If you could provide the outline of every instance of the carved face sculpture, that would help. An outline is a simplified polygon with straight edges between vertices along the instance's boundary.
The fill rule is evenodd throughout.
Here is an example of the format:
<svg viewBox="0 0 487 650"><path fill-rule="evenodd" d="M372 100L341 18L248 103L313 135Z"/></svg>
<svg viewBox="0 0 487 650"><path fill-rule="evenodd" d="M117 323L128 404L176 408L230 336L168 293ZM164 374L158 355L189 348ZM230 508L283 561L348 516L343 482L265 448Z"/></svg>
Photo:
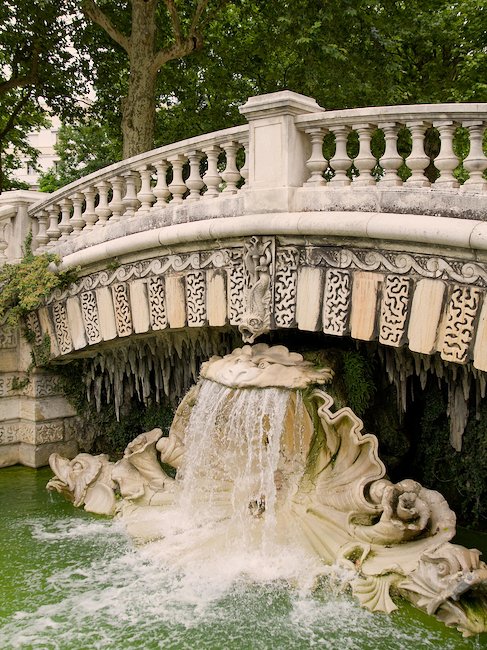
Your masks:
<svg viewBox="0 0 487 650"><path fill-rule="evenodd" d="M64 458L54 452L49 459L49 463L56 476L48 482L47 488L63 494L77 507L84 506L85 510L99 514L113 514L115 506L115 498L113 490L115 485L111 478L111 471L113 464L109 462L108 456L104 454L94 456L84 453L79 454L72 460Z"/></svg>

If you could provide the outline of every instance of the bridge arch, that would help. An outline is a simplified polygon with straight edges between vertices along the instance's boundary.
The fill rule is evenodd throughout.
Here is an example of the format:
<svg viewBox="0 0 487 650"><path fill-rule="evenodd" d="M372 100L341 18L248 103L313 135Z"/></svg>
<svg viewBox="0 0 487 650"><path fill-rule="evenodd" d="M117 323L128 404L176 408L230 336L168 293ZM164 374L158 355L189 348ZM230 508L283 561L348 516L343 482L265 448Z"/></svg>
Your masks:
<svg viewBox="0 0 487 650"><path fill-rule="evenodd" d="M78 279L64 292L55 292L38 311L29 316L28 325L39 342L49 335L52 361L62 363L123 347L133 340L175 340L181 332L201 332L201 338L239 330L244 340L252 341L265 331L314 332L329 336L376 342L388 349L409 348L413 353L440 359L443 363L487 373L487 244L485 158L481 143L487 120L487 104L422 105L323 111L314 100L288 91L249 99L242 109L248 124L167 146L110 166L47 196L11 196L11 203L0 209L0 257L17 260L23 235L32 227L35 249L59 254L62 268L78 268ZM459 162L451 146L459 124L469 131L470 150L462 165L468 177L461 187L453 172ZM441 153L431 162L422 148L426 131L433 124L441 137ZM370 137L377 127L386 135L386 151L378 161L371 156ZM410 130L412 147L405 161L396 150L397 135L402 126ZM353 160L346 151L346 136L351 130L357 132L361 148ZM323 139L330 132L335 138L336 152L328 161L323 154ZM424 175L429 164L436 166L437 180Z"/></svg>

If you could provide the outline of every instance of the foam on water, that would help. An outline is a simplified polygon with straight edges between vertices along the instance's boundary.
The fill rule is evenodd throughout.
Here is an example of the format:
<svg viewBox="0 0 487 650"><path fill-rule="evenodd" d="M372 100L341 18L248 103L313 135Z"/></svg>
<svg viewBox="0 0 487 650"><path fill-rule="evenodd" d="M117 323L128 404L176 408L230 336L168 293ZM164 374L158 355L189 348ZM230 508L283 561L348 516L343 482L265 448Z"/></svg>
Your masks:
<svg viewBox="0 0 487 650"><path fill-rule="evenodd" d="M279 548L274 555L231 553L228 549L227 556L208 556L206 563L190 562L184 566L174 566L171 557L165 563L161 555L154 561L150 545L139 550L132 549L127 539L116 525L97 521L77 520L68 547L55 542L53 521L29 523L33 542L47 547L52 568L37 595L0 626L0 647L4 650L16 649L51 650L113 649L192 648L304 648L319 647L353 650L415 648L440 648L444 650L476 647L458 637L449 640L442 630L416 629L417 621L402 621L400 628L396 626L397 617L371 614L362 609L347 596L325 588L314 594L311 584L298 580L300 574L310 576L316 572L316 560L291 548ZM57 566L69 548L75 551L92 550L90 561L76 568ZM59 521L59 531L66 531L67 521ZM107 533L111 541L107 546Z"/></svg>
<svg viewBox="0 0 487 650"><path fill-rule="evenodd" d="M406 648L431 648L444 650L475 649L476 641L465 641L458 635L408 606L393 616L370 614L342 591L339 580L317 578L334 572L325 568L286 522L286 503L277 492L275 478L280 463L280 438L289 396L287 391L275 389L230 393L225 387L202 385L203 400L195 410L186 436L187 454L179 482L181 493L169 509L153 509L164 538L135 549L120 523L73 513L57 494L49 514L13 519L13 532L30 550L28 567L17 566L12 554L8 568L19 579L19 588L9 590L16 600L5 608L7 614L0 624L0 650L142 650L163 649L260 650L322 648L329 650L402 650Z"/></svg>

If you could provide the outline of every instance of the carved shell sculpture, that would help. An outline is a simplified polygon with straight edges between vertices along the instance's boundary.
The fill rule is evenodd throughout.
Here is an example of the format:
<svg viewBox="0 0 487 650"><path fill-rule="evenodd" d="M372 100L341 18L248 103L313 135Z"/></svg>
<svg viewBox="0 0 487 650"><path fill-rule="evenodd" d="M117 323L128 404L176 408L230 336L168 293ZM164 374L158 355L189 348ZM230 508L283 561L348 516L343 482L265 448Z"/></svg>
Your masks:
<svg viewBox="0 0 487 650"><path fill-rule="evenodd" d="M315 409L321 423L312 442L308 465L299 491L294 499L293 510L314 548L327 563L342 565L352 577L349 581L353 593L362 605L373 611L390 612L397 608L391 597L391 592L401 595L448 625L457 627L465 636L487 631L487 565L479 560L479 552L449 543L455 532L455 515L439 492L424 488L415 481L407 479L395 484L385 478L385 468L378 456L378 442L376 436L362 433L363 423L348 407L332 412L332 398L317 388L312 392L309 406ZM468 591L468 598L461 598Z"/></svg>

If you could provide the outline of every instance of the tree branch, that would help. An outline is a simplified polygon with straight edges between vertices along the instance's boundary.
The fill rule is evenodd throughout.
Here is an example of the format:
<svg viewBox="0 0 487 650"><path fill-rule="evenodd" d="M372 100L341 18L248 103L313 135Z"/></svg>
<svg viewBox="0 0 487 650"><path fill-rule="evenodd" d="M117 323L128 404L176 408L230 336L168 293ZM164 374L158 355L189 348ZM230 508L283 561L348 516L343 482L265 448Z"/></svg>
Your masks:
<svg viewBox="0 0 487 650"><path fill-rule="evenodd" d="M208 4L208 0L198 0L198 3L194 13L189 32L190 35L193 36L198 28L198 24L202 15Z"/></svg>
<svg viewBox="0 0 487 650"><path fill-rule="evenodd" d="M182 28L177 10L175 6L174 0L163 0L166 6L170 16L175 38L177 44L181 44L183 40Z"/></svg>
<svg viewBox="0 0 487 650"><path fill-rule="evenodd" d="M117 43L130 55L131 43L130 38L118 30L113 24L110 19L98 6L93 0L82 0L82 10L85 16L100 27Z"/></svg>
<svg viewBox="0 0 487 650"><path fill-rule="evenodd" d="M6 94L10 89L24 87L35 84L38 80L39 60L39 50L36 45L33 50L28 73L23 76L18 76L18 69L16 57L14 57L14 61L12 65L13 74L9 79L0 83L0 95Z"/></svg>
<svg viewBox="0 0 487 650"><path fill-rule="evenodd" d="M18 116L29 100L30 98L31 91L29 91L21 98L15 107L10 113L8 121L0 132L0 142L2 142L7 133L14 128L16 120Z"/></svg>
<svg viewBox="0 0 487 650"><path fill-rule="evenodd" d="M156 53L151 66L155 73L166 63L171 60L182 58L202 48L203 44L202 36L198 33L198 29L201 17L207 6L209 0L199 0L192 19L188 35L184 39L178 14L173 0L164 0L170 14L173 27L175 34L176 43ZM223 4L227 1L223 0Z"/></svg>

